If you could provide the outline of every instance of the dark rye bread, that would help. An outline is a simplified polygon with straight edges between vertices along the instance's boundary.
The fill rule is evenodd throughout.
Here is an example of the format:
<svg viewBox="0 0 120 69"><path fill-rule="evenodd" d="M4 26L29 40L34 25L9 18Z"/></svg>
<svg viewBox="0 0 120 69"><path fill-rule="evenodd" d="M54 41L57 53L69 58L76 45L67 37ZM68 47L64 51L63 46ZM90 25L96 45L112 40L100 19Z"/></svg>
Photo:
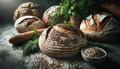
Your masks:
<svg viewBox="0 0 120 69"><path fill-rule="evenodd" d="M39 39L39 46L42 52L50 56L57 57L67 57L75 55L78 53L79 53L81 47L82 47L87 45L87 41L86 38L82 32L78 29L74 27L65 25L63 24L58 24L54 26L52 26L48 28L44 31L42 33Z"/></svg>

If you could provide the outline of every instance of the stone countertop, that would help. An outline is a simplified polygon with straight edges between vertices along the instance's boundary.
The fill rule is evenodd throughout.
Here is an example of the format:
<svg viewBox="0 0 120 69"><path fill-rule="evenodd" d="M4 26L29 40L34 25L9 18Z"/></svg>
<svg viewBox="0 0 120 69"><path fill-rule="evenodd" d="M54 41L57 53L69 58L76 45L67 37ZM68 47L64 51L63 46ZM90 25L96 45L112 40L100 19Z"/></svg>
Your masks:
<svg viewBox="0 0 120 69"><path fill-rule="evenodd" d="M22 53L21 47L15 47L11 44L8 42L9 38L15 34L17 34L16 30L14 28L13 23L9 22L4 24L0 24L0 69L120 69L120 56L117 55L117 56L113 53L112 55L108 56L108 58L103 64L99 65L92 65L88 63L83 60L80 53L75 56L66 58L56 58L50 57L44 54L40 51L36 53L31 54L28 56L23 56Z"/></svg>

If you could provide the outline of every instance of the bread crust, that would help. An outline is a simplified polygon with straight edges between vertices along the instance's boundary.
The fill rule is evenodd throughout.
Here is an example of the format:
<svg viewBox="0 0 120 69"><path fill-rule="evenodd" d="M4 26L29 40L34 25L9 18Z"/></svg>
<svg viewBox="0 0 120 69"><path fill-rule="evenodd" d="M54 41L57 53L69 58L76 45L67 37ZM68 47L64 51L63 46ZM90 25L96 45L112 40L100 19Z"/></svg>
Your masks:
<svg viewBox="0 0 120 69"><path fill-rule="evenodd" d="M84 35L80 30L76 28L71 26L72 27L62 24L58 24L54 26L52 26L44 30L44 33L43 31L39 39L39 46L42 52L50 56L57 57L67 57L77 55L75 54L79 53L80 49L85 46L87 45L87 41L85 36Z"/></svg>
<svg viewBox="0 0 120 69"><path fill-rule="evenodd" d="M14 25L15 29L19 32L22 33L36 29L41 29L46 28L46 25L42 22L44 21L41 21L38 17L34 16L30 16L26 15L28 16L23 16L17 19Z"/></svg>
<svg viewBox="0 0 120 69"><path fill-rule="evenodd" d="M37 3L31 2L25 2L27 3L23 3L20 5L18 7L14 12L13 18L15 22L18 18L19 18L23 16L30 15L36 16L37 17L41 19L42 19L43 11L43 10Z"/></svg>
<svg viewBox="0 0 120 69"><path fill-rule="evenodd" d="M120 27L119 21L118 21L113 17L105 13L99 14L100 13L95 14L93 14L97 16L97 18L99 26L96 24L93 18L89 16L89 20L88 17L82 21L81 26L80 24L80 28L82 31L87 37L88 38L92 40L101 41L114 42L112 41L119 40L120 39L119 34L120 36L120 29L119 25ZM94 21L91 21L92 20Z"/></svg>

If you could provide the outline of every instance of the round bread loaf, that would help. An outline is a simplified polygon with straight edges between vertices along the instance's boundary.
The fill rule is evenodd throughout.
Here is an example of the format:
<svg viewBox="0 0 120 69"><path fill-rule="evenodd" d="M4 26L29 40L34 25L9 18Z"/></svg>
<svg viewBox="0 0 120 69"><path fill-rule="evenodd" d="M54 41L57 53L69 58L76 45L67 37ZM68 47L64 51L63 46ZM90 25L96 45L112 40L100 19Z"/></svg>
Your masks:
<svg viewBox="0 0 120 69"><path fill-rule="evenodd" d="M19 5L17 9L15 10L13 18L15 22L19 17L27 15L31 15L36 16L41 19L42 17L43 11L40 6L36 3L32 2L28 2L24 3L21 3L23 4Z"/></svg>
<svg viewBox="0 0 120 69"><path fill-rule="evenodd" d="M56 24L58 25L51 26L47 28L47 29L43 31L39 39L39 46L42 52L50 56L57 57L66 57L73 56L80 52L81 47L83 47L87 45L87 41L86 38L82 32L78 29L74 27L65 25L63 24Z"/></svg>
<svg viewBox="0 0 120 69"><path fill-rule="evenodd" d="M42 19L45 24L49 26L52 24L62 23L64 20L64 18L62 14L60 14L60 11L57 11L61 8L59 7L61 6L55 5L53 6L52 6L46 10L43 14L43 15Z"/></svg>
<svg viewBox="0 0 120 69"><path fill-rule="evenodd" d="M109 14L103 13L96 13L98 14L94 14L89 16L85 19L83 20L80 26L80 30L90 39L100 41L109 41L110 42L115 40L119 40L120 39L119 34L120 36L120 24L115 18L110 16Z"/></svg>
<svg viewBox="0 0 120 69"><path fill-rule="evenodd" d="M36 29L42 29L46 27L45 25L38 17L34 16L28 16L30 15L26 16L23 16L19 18L15 21L14 27L15 27L17 31L21 33L29 31Z"/></svg>

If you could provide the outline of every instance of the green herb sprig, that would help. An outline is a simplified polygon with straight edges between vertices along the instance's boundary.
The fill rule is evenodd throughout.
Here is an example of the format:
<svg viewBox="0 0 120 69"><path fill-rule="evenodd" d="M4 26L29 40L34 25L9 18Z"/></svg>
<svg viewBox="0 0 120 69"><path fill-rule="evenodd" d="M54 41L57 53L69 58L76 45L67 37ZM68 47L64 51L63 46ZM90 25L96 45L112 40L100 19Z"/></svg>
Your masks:
<svg viewBox="0 0 120 69"><path fill-rule="evenodd" d="M37 30L35 29L33 33L33 35L31 39L24 44L22 48L23 52L24 57L25 56L28 55L32 52L38 51L39 48L38 45L39 34Z"/></svg>
<svg viewBox="0 0 120 69"><path fill-rule="evenodd" d="M88 13L89 13L90 6L91 8L94 4L94 1L92 0L61 0L60 6L61 8L61 12L64 16L65 14L65 17L76 16L80 16L78 17L84 18L87 14Z"/></svg>
<svg viewBox="0 0 120 69"><path fill-rule="evenodd" d="M72 23L69 21L64 20L64 22L63 22L65 25L72 26Z"/></svg>
<svg viewBox="0 0 120 69"><path fill-rule="evenodd" d="M61 8L57 8L54 12L54 14L53 15L49 15L49 18L51 25L55 25L61 23L63 23L64 20L67 20L67 18L63 17L65 16L61 14Z"/></svg>

